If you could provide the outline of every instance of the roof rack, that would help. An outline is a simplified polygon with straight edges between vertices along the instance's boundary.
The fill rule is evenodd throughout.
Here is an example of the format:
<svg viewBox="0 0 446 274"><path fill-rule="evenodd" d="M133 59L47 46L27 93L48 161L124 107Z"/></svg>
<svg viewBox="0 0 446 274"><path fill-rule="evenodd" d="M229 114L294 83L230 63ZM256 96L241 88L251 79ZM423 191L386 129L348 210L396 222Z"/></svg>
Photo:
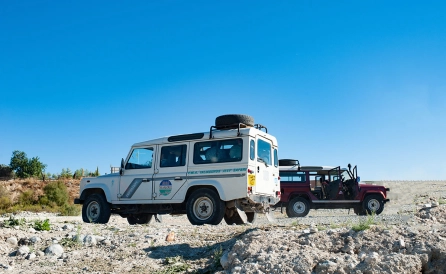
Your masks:
<svg viewBox="0 0 446 274"><path fill-rule="evenodd" d="M235 124L230 124L222 126L211 126L210 129L209 139L212 139L213 137L212 133L216 130L222 130L237 129L237 136L240 136L240 129L243 128L247 128L252 127L243 123L237 123ZM254 127L255 128L259 130L264 129L267 134L267 128L264 126L260 124L255 124Z"/></svg>

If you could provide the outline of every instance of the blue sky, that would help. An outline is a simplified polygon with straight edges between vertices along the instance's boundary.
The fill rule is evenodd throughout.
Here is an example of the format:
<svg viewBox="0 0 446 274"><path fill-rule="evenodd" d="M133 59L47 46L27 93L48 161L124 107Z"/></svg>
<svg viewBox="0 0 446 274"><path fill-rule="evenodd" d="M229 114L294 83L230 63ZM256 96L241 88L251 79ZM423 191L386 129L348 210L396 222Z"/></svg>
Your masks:
<svg viewBox="0 0 446 274"><path fill-rule="evenodd" d="M9 164L13 150L24 151L29 158L36 156L47 165L47 172L60 173L62 168L95 170L98 166L101 174L109 173L110 165L117 167L133 143L169 135L207 131L218 115L236 113L253 115L256 123L266 124L269 132L279 139L279 158L298 158L302 165L338 165L357 164L361 180L399 180L446 179L446 16L446 8L444 2L392 1L262 1L133 1L126 3L119 1L33 1L0 1L0 116L2 127L0 138L0 164Z"/></svg>

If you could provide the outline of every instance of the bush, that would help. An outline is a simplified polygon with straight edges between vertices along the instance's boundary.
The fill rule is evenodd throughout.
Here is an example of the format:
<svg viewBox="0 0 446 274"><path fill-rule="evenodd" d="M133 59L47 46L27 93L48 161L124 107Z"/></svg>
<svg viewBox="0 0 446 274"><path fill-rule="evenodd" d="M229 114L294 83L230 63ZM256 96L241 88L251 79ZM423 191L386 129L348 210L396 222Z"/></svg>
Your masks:
<svg viewBox="0 0 446 274"><path fill-rule="evenodd" d="M10 217L8 220L4 220L3 225L5 227L22 226L26 223L25 218L17 219L11 216Z"/></svg>
<svg viewBox="0 0 446 274"><path fill-rule="evenodd" d="M25 206L33 204L35 202L33 198L34 194L35 193L31 190L27 190L22 193L21 193L19 197L18 202L20 205Z"/></svg>
<svg viewBox="0 0 446 274"><path fill-rule="evenodd" d="M50 205L52 201L53 202L58 206L62 206L69 203L68 202L69 196L68 191L66 186L63 182L59 181L55 182L52 182L47 185L44 187L44 191L45 195L40 199L40 203L43 204Z"/></svg>
<svg viewBox="0 0 446 274"><path fill-rule="evenodd" d="M81 207L77 205L72 205L66 204L61 207L60 214L63 216L78 216L81 212Z"/></svg>
<svg viewBox="0 0 446 274"><path fill-rule="evenodd" d="M38 220L34 221L34 225L33 228L38 231L48 231L50 230L50 226L49 219L47 219L43 221L42 220Z"/></svg>
<svg viewBox="0 0 446 274"><path fill-rule="evenodd" d="M12 203L11 202L10 196L6 189L2 186L0 186L0 209L6 209L10 207Z"/></svg>

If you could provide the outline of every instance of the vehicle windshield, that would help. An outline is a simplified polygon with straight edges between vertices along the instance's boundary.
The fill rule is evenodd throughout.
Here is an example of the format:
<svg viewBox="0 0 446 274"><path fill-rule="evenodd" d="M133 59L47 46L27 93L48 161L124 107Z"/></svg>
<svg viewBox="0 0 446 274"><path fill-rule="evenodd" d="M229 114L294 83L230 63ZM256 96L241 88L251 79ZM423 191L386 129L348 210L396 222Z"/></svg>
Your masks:
<svg viewBox="0 0 446 274"><path fill-rule="evenodd" d="M352 178L347 170L343 170L341 173L341 179L342 177L344 181L346 181L350 179L352 179Z"/></svg>

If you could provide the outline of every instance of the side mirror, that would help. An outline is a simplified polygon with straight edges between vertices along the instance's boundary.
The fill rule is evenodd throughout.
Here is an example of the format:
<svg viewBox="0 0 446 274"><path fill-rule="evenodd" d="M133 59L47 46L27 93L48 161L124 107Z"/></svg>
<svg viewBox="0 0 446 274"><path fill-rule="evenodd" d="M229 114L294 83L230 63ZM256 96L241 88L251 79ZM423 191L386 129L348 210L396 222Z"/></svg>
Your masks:
<svg viewBox="0 0 446 274"><path fill-rule="evenodd" d="M356 182L359 183L360 182L360 178L359 175L356 179Z"/></svg>
<svg viewBox="0 0 446 274"><path fill-rule="evenodd" d="M124 160L122 157L121 162L120 171L119 172L121 176L123 175L124 171Z"/></svg>

